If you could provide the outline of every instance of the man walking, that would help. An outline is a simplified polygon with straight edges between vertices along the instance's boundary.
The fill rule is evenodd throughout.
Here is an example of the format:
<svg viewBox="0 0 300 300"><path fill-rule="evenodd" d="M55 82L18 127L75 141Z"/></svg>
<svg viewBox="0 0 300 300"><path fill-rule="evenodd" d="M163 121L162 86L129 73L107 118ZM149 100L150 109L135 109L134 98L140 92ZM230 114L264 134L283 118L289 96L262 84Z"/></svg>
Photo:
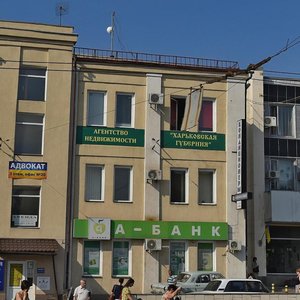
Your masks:
<svg viewBox="0 0 300 300"><path fill-rule="evenodd" d="M91 298L91 293L86 287L86 280L82 279L80 280L80 284L79 286L75 288L73 296L73 300L90 300Z"/></svg>

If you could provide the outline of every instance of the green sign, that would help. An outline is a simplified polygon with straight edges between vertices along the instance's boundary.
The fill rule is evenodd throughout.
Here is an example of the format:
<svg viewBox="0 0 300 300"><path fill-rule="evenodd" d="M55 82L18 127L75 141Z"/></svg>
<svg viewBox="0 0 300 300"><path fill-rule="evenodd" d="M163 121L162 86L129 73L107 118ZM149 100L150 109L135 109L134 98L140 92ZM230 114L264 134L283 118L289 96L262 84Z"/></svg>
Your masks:
<svg viewBox="0 0 300 300"><path fill-rule="evenodd" d="M161 135L162 144L160 145L164 148L179 148L184 149L207 150L216 150L225 151L225 134L210 133L198 132L176 131L163 131Z"/></svg>
<svg viewBox="0 0 300 300"><path fill-rule="evenodd" d="M142 221L120 220L111 221L111 238L118 239L118 238L139 239L152 238L156 239L193 240L228 240L228 227L227 223L221 222L185 222L169 221L171 222L163 221ZM73 238L88 238L89 235L88 230L88 220L76 219L74 221L74 227Z"/></svg>
<svg viewBox="0 0 300 300"><path fill-rule="evenodd" d="M91 144L104 145L123 146L127 146L144 147L144 130L140 129L126 128L118 128L96 127L88 127L78 126L77 131L76 144Z"/></svg>

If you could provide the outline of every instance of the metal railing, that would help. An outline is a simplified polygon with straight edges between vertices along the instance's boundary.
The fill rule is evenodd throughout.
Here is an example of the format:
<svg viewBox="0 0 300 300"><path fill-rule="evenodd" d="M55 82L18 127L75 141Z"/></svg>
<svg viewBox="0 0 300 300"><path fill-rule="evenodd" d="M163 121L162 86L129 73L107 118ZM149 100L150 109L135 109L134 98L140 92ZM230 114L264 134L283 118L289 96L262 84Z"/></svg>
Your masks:
<svg viewBox="0 0 300 300"><path fill-rule="evenodd" d="M119 62L134 62L156 64L170 66L192 67L199 68L217 69L226 70L231 69L238 70L239 66L238 62L225 60L207 59L194 57L190 57L170 55L153 54L136 52L118 51L104 50L98 49L84 48L74 47L74 54L78 57L111 60Z"/></svg>

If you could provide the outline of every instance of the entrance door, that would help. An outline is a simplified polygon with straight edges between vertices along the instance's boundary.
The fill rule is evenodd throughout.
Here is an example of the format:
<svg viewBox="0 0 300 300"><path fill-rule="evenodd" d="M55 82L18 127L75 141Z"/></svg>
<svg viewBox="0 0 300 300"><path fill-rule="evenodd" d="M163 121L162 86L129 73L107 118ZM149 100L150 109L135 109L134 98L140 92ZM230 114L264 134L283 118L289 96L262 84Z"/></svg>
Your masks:
<svg viewBox="0 0 300 300"><path fill-rule="evenodd" d="M31 300L35 300L35 295L34 274L34 270L35 262L33 261L8 261L7 281L7 287L6 300L12 300L15 298L15 294L20 290L21 281L25 279L27 279L32 285L29 290L29 299Z"/></svg>
<svg viewBox="0 0 300 300"><path fill-rule="evenodd" d="M12 300L15 298L15 294L20 290L21 281L25 279L26 271L26 262L19 262L21 261L16 262L10 261L12 262L8 262L7 283L7 287L6 300Z"/></svg>

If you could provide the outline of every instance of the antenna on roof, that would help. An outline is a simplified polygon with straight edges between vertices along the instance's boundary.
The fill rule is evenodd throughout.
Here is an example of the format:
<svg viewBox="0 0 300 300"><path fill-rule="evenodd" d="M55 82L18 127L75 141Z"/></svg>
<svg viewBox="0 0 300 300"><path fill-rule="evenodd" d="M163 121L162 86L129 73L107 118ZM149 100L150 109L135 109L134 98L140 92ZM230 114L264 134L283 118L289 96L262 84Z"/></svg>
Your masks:
<svg viewBox="0 0 300 300"><path fill-rule="evenodd" d="M115 12L113 12L112 15L111 26L107 27L107 33L109 33L111 38L111 52L113 52L114 48L113 50L114 46L114 39L115 23L114 19L115 17Z"/></svg>
<svg viewBox="0 0 300 300"><path fill-rule="evenodd" d="M60 2L56 4L55 13L56 11L56 16L59 16L59 24L61 27L62 23L62 16L67 14L69 10L69 6L67 2Z"/></svg>

